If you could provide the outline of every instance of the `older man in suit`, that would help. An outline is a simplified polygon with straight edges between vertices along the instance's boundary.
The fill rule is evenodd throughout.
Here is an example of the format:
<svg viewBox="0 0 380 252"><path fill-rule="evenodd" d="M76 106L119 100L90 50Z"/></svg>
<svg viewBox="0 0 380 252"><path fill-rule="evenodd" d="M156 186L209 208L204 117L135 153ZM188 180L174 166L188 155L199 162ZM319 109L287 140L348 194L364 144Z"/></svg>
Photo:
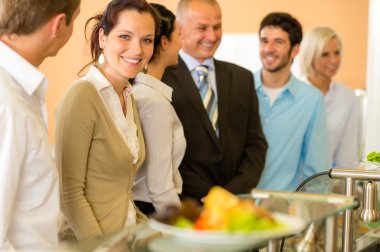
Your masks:
<svg viewBox="0 0 380 252"><path fill-rule="evenodd" d="M267 144L262 131L258 110L258 101L254 89L253 76L250 71L233 64L216 60L212 57L219 46L222 34L221 11L219 4L214 0L181 0L178 5L177 16L181 29L182 48L178 65L168 68L163 77L163 81L173 88L172 103L183 125L185 136L187 140L187 147L185 155L179 169L183 179L183 188L182 197L191 197L200 199L206 195L212 186L219 185L236 194L245 193L255 186L258 182L264 166Z"/></svg>

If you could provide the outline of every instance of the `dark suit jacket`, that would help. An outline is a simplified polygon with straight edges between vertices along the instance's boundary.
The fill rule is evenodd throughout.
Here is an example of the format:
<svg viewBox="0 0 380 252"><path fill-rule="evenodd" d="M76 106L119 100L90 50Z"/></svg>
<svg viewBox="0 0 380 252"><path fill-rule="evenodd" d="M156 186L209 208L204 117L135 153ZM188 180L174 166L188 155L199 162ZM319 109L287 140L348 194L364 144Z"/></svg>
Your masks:
<svg viewBox="0 0 380 252"><path fill-rule="evenodd" d="M251 72L234 64L215 60L215 67L218 101L218 112L219 138L217 137L201 99L200 94L184 61L180 57L178 65L166 69L162 81L173 88L172 103L183 126L187 145L185 155L179 169L183 179L183 188L182 197L191 197L199 199L205 196L213 185L219 185L236 194L245 193L257 185L264 166L267 144L261 126L258 108L258 101L254 86L253 76Z"/></svg>

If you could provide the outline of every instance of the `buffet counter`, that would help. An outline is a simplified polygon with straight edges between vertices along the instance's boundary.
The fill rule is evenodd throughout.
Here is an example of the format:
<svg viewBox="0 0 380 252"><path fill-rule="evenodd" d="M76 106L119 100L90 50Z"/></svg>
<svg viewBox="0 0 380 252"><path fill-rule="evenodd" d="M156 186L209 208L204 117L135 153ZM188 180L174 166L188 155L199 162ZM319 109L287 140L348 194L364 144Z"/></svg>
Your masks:
<svg viewBox="0 0 380 252"><path fill-rule="evenodd" d="M284 237L290 237L310 228L310 224L317 223L330 217L340 215L344 210L356 208L358 204L357 200L353 197L335 194L324 194L301 192L292 193L288 192L268 191L253 189L251 195L241 195L240 198L251 198L258 204L288 222L287 227L280 232L275 232L271 233L270 230L253 235L221 235L217 233L211 234L208 233L203 236L197 236L196 231L183 232L171 227L163 228L152 225L152 219L147 223L139 225L133 228L125 229L115 234L96 239L73 244L62 244L60 251L68 250L73 251L104 251L117 252L136 251L175 252L186 252L190 251L194 252L229 251L247 251L247 247L241 247L239 241L247 241L247 239L252 241L251 245L248 250L256 248L261 248L265 246L269 243L268 251L279 251L278 242Z"/></svg>

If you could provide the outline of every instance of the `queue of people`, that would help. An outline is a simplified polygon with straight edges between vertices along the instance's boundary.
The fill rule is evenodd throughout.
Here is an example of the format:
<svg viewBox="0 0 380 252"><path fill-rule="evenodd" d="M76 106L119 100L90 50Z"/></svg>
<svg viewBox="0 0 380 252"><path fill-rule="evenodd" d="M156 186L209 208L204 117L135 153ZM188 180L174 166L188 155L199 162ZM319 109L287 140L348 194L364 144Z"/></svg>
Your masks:
<svg viewBox="0 0 380 252"><path fill-rule="evenodd" d="M68 40L73 30L73 24L80 11L80 0L19 0L15 6L11 0L0 0L0 117L3 127L0 136L0 250L11 251L22 249L44 249L57 247L59 240L81 240L113 233L145 221L151 214L164 212L167 205L181 206L181 199L190 197L200 201L214 185L220 185L235 194L247 193L254 187L267 189L292 191L307 177L334 167L357 166L357 126L355 114L355 98L352 91L332 80L338 69L341 58L342 42L334 31L326 27L313 28L302 40L302 28L297 19L286 13L277 12L268 14L262 21L259 28L259 46L262 68L254 74L240 66L213 58L222 38L222 12L217 0L180 0L175 14L162 5L140 0L111 0L102 13L89 19L85 29L91 28L90 44L92 59L81 71L86 73L73 82L60 101L55 111L55 167L51 154L47 134L45 96L47 80L37 67L49 56L54 56ZM304 80L293 77L290 69L294 59L299 52Z"/></svg>

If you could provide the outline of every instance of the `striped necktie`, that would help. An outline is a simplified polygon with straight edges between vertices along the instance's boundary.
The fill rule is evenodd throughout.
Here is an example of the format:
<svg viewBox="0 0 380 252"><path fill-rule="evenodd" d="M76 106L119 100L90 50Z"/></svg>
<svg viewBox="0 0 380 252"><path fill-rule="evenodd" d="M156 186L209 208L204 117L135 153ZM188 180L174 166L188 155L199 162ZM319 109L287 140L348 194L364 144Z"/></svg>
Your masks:
<svg viewBox="0 0 380 252"><path fill-rule="evenodd" d="M211 85L208 84L208 78L207 80L208 71L208 67L203 65L201 65L195 68L195 72L197 77L197 86L199 90L203 104L209 116L211 122L215 130L217 130L218 110L217 102L217 98L215 96L215 92L212 90Z"/></svg>

